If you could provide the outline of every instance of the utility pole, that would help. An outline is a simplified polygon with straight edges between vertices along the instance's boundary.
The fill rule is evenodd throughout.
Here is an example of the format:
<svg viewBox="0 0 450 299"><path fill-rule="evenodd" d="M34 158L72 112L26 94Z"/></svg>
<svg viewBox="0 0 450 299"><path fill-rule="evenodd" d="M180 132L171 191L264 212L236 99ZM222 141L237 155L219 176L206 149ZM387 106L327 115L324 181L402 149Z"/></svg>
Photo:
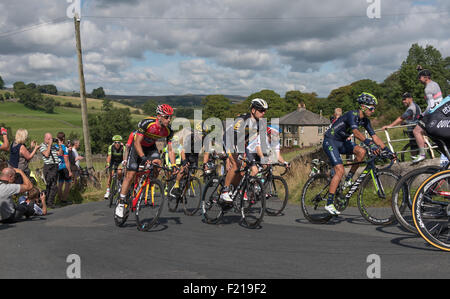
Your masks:
<svg viewBox="0 0 450 299"><path fill-rule="evenodd" d="M76 12L74 18L75 27L76 41L78 60L78 65L80 85L81 112L82 118L83 135L84 139L85 153L87 168L90 169L93 167L89 130L88 119L87 105L86 96L85 83L82 58L81 42L80 31L80 18Z"/></svg>

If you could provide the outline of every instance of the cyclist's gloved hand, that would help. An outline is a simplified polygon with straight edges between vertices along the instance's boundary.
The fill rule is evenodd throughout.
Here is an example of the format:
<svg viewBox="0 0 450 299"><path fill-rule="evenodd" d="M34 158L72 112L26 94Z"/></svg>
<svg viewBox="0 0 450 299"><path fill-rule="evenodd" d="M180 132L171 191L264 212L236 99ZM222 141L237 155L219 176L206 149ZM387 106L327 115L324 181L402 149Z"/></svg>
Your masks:
<svg viewBox="0 0 450 299"><path fill-rule="evenodd" d="M373 143L372 139L368 138L366 138L363 142L366 146L370 147L371 143L372 145Z"/></svg>
<svg viewBox="0 0 450 299"><path fill-rule="evenodd" d="M181 161L181 166L186 166L188 164L188 160L186 159Z"/></svg>
<svg viewBox="0 0 450 299"><path fill-rule="evenodd" d="M146 164L149 160L147 156L144 156L139 159L141 159L141 163L139 164L143 165Z"/></svg>

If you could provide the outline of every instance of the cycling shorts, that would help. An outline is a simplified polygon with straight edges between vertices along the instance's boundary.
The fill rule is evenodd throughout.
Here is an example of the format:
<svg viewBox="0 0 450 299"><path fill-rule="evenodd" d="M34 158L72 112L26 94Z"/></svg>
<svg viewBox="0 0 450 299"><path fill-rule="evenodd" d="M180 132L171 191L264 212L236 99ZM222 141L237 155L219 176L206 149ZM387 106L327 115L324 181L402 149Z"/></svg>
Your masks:
<svg viewBox="0 0 450 299"><path fill-rule="evenodd" d="M127 170L130 171L138 171L139 167L139 166L142 162L142 160L138 155L134 145L133 145L130 150L127 161ZM144 154L150 161L158 159L161 159L159 152L156 146L157 145L154 145L150 147L142 147Z"/></svg>
<svg viewBox="0 0 450 299"><path fill-rule="evenodd" d="M353 141L349 140L343 141L338 141L334 139L329 138L325 138L323 142L323 149L326 154L328 157L333 167L340 164L344 164L341 158L341 154L348 155L353 154L353 151L356 145Z"/></svg>

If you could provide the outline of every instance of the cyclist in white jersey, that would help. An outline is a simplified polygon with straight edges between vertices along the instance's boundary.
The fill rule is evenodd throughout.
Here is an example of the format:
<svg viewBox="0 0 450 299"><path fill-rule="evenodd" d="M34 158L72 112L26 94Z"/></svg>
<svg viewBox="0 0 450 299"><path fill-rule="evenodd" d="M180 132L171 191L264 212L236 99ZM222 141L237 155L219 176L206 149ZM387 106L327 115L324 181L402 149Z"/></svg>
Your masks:
<svg viewBox="0 0 450 299"><path fill-rule="evenodd" d="M425 98L427 102L427 107L423 115L427 113L432 109L438 105L439 105L442 100L442 93L440 88L438 84L431 80L431 72L426 69L422 69L419 65L418 67L419 73L418 78L421 83L425 85ZM417 163L426 159L425 146L425 141L424 136L425 132L420 126L416 126L413 132L419 147L419 155L412 163Z"/></svg>

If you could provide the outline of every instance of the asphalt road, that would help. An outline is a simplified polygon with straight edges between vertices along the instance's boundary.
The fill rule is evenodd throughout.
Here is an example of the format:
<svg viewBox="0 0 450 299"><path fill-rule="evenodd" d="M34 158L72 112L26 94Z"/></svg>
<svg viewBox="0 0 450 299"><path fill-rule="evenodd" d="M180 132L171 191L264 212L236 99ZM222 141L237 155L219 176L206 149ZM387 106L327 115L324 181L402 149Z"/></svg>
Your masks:
<svg viewBox="0 0 450 299"><path fill-rule="evenodd" d="M333 223L325 225L313 225L306 222L298 206L288 206L285 215L276 217L266 217L261 229L251 230L240 226L238 215L231 213L226 215L222 224L209 225L202 222L201 216L186 216L182 213L169 213L166 206L161 218L161 224L149 232L139 232L135 227L134 216L130 216L126 226L121 228L115 226L112 218L113 210L106 207L106 201L76 205L53 210L48 216L10 225L0 225L0 278L67 278L67 270L72 268L75 260L68 259L73 253L79 257L80 278L204 278L208 279L227 278L233 279L248 278L270 279L277 278L367 278L367 272L373 265L373 260L368 262L368 255L376 254L380 257L379 272L382 278L450 278L450 254L430 247L421 239L403 231L398 226L377 227L365 222L356 209L349 209Z"/></svg>

